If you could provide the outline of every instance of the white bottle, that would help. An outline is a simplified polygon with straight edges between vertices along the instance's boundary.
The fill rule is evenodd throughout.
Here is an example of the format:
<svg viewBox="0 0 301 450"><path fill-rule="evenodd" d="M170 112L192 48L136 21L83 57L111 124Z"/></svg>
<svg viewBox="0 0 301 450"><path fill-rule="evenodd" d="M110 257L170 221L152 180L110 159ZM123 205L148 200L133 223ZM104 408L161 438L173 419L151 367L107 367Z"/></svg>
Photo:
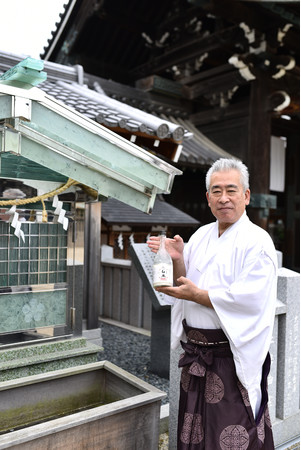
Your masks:
<svg viewBox="0 0 301 450"><path fill-rule="evenodd" d="M165 247L165 241L166 237L165 232L162 232L160 236L160 246L158 251L154 258L153 269L153 287L166 286L173 286L173 265L172 260L170 256Z"/></svg>

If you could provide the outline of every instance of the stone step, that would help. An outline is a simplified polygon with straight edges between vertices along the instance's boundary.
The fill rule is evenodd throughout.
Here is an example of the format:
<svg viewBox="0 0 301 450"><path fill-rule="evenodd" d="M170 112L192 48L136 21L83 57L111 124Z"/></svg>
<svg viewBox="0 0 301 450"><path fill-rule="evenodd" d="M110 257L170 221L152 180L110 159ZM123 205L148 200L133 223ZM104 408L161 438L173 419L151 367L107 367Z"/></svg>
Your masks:
<svg viewBox="0 0 301 450"><path fill-rule="evenodd" d="M99 346L89 342L85 338L70 338L72 339L58 340L51 342L27 346L22 346L4 350L0 350L0 381L7 381L13 379L45 372L55 370L96 362L98 353L103 349Z"/></svg>

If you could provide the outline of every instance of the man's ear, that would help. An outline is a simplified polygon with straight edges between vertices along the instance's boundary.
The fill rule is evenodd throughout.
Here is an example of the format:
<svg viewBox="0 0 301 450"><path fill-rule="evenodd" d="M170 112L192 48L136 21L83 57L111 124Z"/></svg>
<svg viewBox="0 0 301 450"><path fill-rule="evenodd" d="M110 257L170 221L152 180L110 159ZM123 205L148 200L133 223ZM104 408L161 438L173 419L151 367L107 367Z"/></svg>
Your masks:
<svg viewBox="0 0 301 450"><path fill-rule="evenodd" d="M249 205L250 201L250 197L251 193L250 194L250 189L247 189L245 192L245 204L246 206Z"/></svg>
<svg viewBox="0 0 301 450"><path fill-rule="evenodd" d="M207 202L208 202L208 206L210 206L209 194L207 190L206 194Z"/></svg>

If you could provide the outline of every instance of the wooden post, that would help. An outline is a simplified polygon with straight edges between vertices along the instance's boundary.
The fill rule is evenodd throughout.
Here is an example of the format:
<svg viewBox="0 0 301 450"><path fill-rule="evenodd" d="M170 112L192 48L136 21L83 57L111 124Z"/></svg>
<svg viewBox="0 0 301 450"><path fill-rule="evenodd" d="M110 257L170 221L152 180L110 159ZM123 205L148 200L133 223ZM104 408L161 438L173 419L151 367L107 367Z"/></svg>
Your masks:
<svg viewBox="0 0 301 450"><path fill-rule="evenodd" d="M268 106L269 102L269 83L266 77L262 76L251 83L250 108L249 112L248 149L248 159L247 163L250 173L251 198L252 194L269 194L270 172L270 155L271 123L271 113ZM260 207L248 207L248 215L253 222L267 230L268 220L268 210Z"/></svg>
<svg viewBox="0 0 301 450"><path fill-rule="evenodd" d="M152 305L152 314L151 337L151 359L150 370L159 376L164 378L169 379L170 357L170 309L165 309L158 311Z"/></svg>
<svg viewBox="0 0 301 450"><path fill-rule="evenodd" d="M300 208L299 204L300 174L300 152L296 150L300 149L300 137L299 133L290 133L288 136L286 152L286 174L285 203L285 214L284 218L285 222L285 241L284 266L298 272L300 271L300 219L299 212Z"/></svg>
<svg viewBox="0 0 301 450"><path fill-rule="evenodd" d="M100 247L101 225L101 202L92 202L90 203L86 203L85 216L85 231L84 254L84 303L86 307L87 323L87 329L98 328L98 321L100 301Z"/></svg>

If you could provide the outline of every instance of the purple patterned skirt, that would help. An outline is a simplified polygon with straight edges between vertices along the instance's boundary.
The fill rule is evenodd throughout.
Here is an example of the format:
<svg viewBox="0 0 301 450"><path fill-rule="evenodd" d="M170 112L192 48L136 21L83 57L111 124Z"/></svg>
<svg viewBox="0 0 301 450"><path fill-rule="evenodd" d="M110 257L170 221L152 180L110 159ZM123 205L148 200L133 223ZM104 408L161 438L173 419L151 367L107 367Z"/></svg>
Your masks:
<svg viewBox="0 0 301 450"><path fill-rule="evenodd" d="M184 351L180 358L179 367L182 367L180 393L178 425L178 450L274 450L272 430L268 409L267 378L270 368L270 358L269 353L263 366L262 387L262 400L260 410L255 421L248 397L248 393L237 378L233 357L228 340L222 330L206 330L188 327L184 319L183 324L187 337L187 343L181 343Z"/></svg>

